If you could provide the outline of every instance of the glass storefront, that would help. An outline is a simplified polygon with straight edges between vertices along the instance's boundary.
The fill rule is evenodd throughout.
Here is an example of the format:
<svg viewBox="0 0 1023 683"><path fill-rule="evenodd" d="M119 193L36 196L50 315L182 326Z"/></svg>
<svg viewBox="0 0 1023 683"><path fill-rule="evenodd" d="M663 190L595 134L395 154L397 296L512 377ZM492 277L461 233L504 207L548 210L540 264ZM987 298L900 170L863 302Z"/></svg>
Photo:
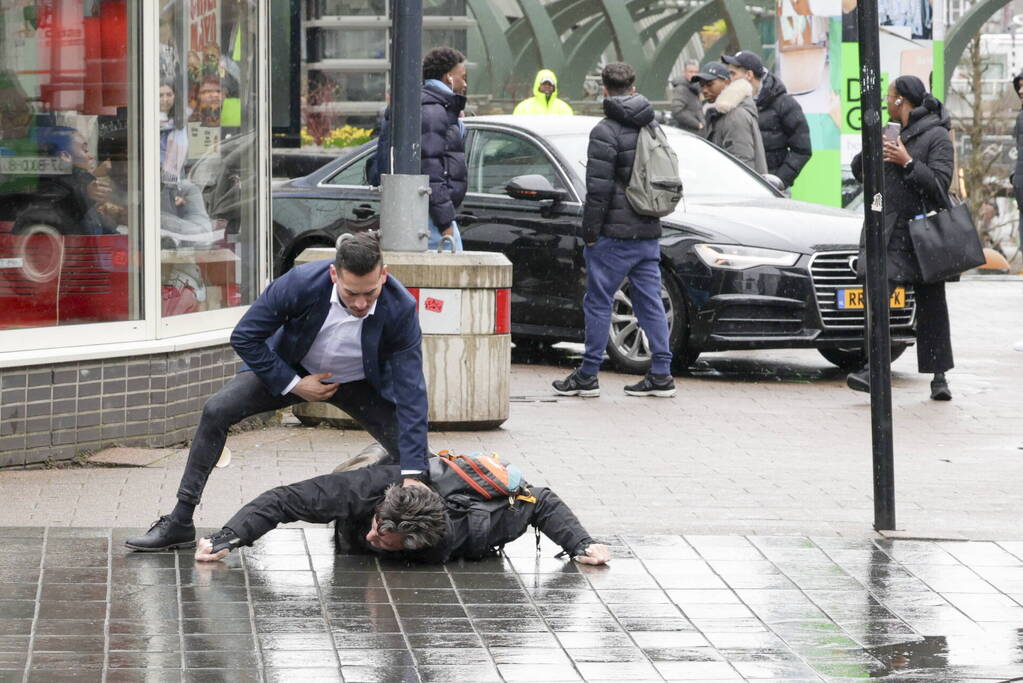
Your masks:
<svg viewBox="0 0 1023 683"><path fill-rule="evenodd" d="M268 179L257 170L267 162L264 70L268 59L264 42L266 2L251 0L0 0L0 312L0 352L142 340L230 328L257 295L266 272ZM47 329L75 325L72 336Z"/></svg>
<svg viewBox="0 0 1023 683"><path fill-rule="evenodd" d="M126 0L52 0L48 2L0 2L0 311L0 330L136 320L142 315L139 194L141 181L138 140L138 33L128 30L138 22L137 4Z"/></svg>
<svg viewBox="0 0 1023 683"><path fill-rule="evenodd" d="M250 304L257 294L257 235L255 194L257 159L257 74L255 57L257 14L256 4L228 0L181 0L164 3L160 19L160 200L161 312L164 317Z"/></svg>

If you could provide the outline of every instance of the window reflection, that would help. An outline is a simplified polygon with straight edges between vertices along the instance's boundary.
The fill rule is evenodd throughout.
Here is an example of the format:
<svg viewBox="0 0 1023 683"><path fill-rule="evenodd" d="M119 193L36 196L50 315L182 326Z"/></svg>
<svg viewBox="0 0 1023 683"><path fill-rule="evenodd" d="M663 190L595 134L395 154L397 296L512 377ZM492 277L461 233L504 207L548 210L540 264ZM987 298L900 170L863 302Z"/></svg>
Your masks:
<svg viewBox="0 0 1023 683"><path fill-rule="evenodd" d="M166 2L161 17L160 151L161 155L161 294L164 317L218 309L251 303L256 292L257 250L255 203L257 84L255 65L257 3L253 0L205 0L201 2Z"/></svg>
<svg viewBox="0 0 1023 683"><path fill-rule="evenodd" d="M135 67L138 53L130 37L139 33L136 6L123 0L52 0L46 3L0 2L0 307L4 312L0 329L22 328L137 319L140 314L140 287L138 205L138 160L134 121L138 110Z"/></svg>

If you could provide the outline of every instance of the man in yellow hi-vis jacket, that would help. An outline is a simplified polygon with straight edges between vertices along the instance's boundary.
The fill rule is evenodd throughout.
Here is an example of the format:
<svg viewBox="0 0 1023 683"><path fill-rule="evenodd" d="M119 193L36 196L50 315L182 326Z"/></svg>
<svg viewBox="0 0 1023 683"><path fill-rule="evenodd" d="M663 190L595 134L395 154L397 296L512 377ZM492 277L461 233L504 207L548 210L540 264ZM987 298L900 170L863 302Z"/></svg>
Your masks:
<svg viewBox="0 0 1023 683"><path fill-rule="evenodd" d="M541 114L570 115L574 114L572 108L563 100L557 97L558 90L557 85L557 78L554 72L548 69L541 69L536 76L533 89L533 96L519 103L514 110L514 114Z"/></svg>

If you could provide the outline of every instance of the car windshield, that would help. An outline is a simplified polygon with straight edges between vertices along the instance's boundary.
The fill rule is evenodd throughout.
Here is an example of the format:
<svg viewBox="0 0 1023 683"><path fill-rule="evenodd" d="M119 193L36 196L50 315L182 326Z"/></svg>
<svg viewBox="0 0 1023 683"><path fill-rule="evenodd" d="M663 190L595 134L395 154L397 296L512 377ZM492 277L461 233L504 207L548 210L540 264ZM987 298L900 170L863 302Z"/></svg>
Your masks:
<svg viewBox="0 0 1023 683"><path fill-rule="evenodd" d="M775 196L771 190L740 163L732 159L704 140L675 129L663 127L667 137L679 159L680 174L687 195L724 195L744 199ZM546 136L573 167L583 173L586 165L589 134L569 134Z"/></svg>

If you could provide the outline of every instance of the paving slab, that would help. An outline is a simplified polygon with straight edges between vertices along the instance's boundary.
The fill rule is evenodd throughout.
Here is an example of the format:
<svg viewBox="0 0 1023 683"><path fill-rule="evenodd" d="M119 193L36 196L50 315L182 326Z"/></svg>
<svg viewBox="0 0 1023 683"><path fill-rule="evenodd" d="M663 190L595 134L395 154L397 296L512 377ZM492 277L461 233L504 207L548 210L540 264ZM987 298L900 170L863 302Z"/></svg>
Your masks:
<svg viewBox="0 0 1023 683"><path fill-rule="evenodd" d="M1020 543L958 542L794 536L626 535L610 536L614 557L609 567L589 567L551 558L558 548L526 538L506 546L504 557L415 568L366 556L336 555L326 528L281 528L219 563L196 564L188 551L125 555L120 545L128 529L25 526L3 529L6 552L0 563L0 680L461 681L617 681L736 680L839 681L869 678L903 681L1002 681L1023 675L1021 580L1023 576L1023 547Z"/></svg>

